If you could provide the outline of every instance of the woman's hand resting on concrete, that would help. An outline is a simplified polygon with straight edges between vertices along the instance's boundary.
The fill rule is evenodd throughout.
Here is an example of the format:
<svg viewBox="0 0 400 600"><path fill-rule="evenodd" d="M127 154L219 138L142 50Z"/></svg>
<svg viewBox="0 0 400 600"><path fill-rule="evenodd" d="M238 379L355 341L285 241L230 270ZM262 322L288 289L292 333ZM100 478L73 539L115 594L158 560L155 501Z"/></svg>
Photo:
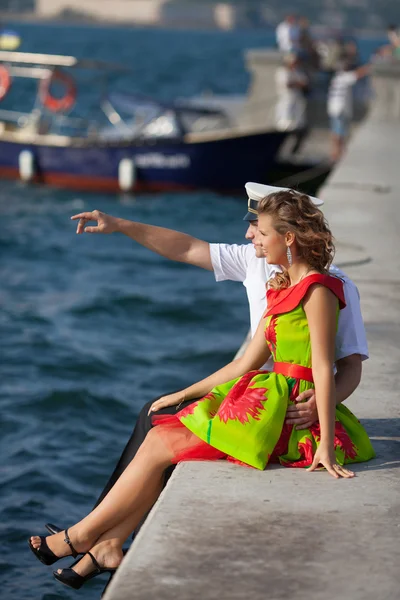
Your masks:
<svg viewBox="0 0 400 600"><path fill-rule="evenodd" d="M313 471L319 468L320 464L335 478L352 478L355 474L337 463L333 445L327 444L321 442L317 449L311 466L306 471Z"/></svg>

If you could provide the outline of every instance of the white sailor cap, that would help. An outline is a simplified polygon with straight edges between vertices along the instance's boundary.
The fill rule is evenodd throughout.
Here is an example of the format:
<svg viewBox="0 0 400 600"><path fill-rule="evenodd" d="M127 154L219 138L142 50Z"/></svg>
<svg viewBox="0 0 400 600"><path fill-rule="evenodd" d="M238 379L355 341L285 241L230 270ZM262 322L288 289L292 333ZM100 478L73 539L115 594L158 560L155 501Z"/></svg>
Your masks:
<svg viewBox="0 0 400 600"><path fill-rule="evenodd" d="M253 182L249 182L244 185L248 196L248 211L243 220L248 221L258 220L258 215L257 210L259 201L269 194L275 193L281 191L297 191L289 188L266 185ZM315 197L309 196L312 202L317 206L323 205L324 201L321 199Z"/></svg>

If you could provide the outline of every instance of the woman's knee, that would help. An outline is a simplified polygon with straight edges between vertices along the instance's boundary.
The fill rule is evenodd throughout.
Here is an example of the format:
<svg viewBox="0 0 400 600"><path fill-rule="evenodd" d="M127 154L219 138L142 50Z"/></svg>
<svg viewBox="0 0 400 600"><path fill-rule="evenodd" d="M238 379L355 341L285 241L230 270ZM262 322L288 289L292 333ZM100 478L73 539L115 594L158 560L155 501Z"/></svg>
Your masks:
<svg viewBox="0 0 400 600"><path fill-rule="evenodd" d="M165 443L164 443L161 435L160 434L161 430L160 427L156 427L154 428L153 428L148 432L146 436L145 441L147 445L153 448L160 448L165 447Z"/></svg>
<svg viewBox="0 0 400 600"><path fill-rule="evenodd" d="M162 430L162 426L158 426L153 428L147 433L144 444L145 450L156 461L167 466L171 465L171 460L173 455L172 451L169 447L166 439L165 438L166 433Z"/></svg>

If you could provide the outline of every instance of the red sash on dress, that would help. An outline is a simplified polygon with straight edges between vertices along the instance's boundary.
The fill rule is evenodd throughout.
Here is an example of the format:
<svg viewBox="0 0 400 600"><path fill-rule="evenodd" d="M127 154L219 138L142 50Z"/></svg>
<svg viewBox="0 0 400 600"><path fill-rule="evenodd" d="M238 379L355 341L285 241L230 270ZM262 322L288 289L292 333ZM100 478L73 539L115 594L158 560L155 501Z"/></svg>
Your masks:
<svg viewBox="0 0 400 600"><path fill-rule="evenodd" d="M292 377L296 379L299 379L313 383L312 369L304 366L291 363L281 362L275 362L273 370L276 373L281 374L288 377Z"/></svg>

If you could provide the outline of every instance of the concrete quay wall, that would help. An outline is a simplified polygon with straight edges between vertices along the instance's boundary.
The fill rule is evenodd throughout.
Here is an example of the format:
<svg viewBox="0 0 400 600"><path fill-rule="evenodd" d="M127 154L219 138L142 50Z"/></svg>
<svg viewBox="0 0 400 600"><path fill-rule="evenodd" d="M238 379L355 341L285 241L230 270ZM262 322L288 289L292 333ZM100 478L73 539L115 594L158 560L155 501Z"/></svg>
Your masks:
<svg viewBox="0 0 400 600"><path fill-rule="evenodd" d="M351 140L347 153L320 194L326 201L324 209L337 240L337 264L342 265L359 287L370 347L370 359L365 363L362 382L347 404L362 421L371 436L377 455L373 461L355 466L356 479L336 481L325 472L308 473L303 470L272 467L262 472L224 463L181 463L156 504L105 595L105 600L147 600L154 597L163 600L227 599L270 600L293 598L297 600L333 600L340 597L358 600L382 600L398 597L400 553L399 539L400 525L400 368L400 174L397 143L400 138L400 116L390 99L396 96L400 80L396 75L398 69L381 66L376 68L375 81L381 83L374 108Z"/></svg>

